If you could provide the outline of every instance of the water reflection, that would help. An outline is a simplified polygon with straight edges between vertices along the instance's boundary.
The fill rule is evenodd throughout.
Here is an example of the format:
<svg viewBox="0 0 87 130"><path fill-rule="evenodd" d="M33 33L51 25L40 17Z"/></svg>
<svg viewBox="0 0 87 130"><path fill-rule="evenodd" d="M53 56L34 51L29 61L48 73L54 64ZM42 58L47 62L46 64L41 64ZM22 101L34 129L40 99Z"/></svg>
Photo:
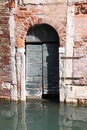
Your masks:
<svg viewBox="0 0 87 130"><path fill-rule="evenodd" d="M87 130L87 107L79 107L67 105L61 104L60 105L56 103L48 102L37 102L33 101L33 102L20 103L12 102L0 102L0 130Z"/></svg>

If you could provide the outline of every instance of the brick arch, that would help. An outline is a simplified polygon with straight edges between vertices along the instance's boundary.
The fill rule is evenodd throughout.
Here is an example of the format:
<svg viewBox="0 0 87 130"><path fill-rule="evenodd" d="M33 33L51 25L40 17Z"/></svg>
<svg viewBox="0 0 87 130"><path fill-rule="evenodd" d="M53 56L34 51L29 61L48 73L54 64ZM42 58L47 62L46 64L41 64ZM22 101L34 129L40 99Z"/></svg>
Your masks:
<svg viewBox="0 0 87 130"><path fill-rule="evenodd" d="M23 20L19 26L18 27L16 31L16 47L21 48L21 47L25 47L25 39L28 29L32 26L36 24L47 24L51 26L55 29L59 36L58 29L56 28L59 28L55 26L57 25L53 23L50 22L52 21L46 20L43 18L42 21L38 21L41 20L37 17L39 16L31 16Z"/></svg>
<svg viewBox="0 0 87 130"><path fill-rule="evenodd" d="M16 47L20 48L25 46L25 37L27 32L29 28L35 24L39 23L38 22L38 18L36 17L30 17L28 18L27 18L22 22L21 23L18 27L16 31Z"/></svg>
<svg viewBox="0 0 87 130"><path fill-rule="evenodd" d="M60 38L60 32L58 32L58 27L56 23L52 22L49 20L44 19L44 17L40 22L40 18L39 20L38 16L31 16L23 20L17 28L16 33L16 47L22 48L20 47L25 47L25 39L28 29L32 26L36 24L47 24L51 26L55 29L59 36Z"/></svg>

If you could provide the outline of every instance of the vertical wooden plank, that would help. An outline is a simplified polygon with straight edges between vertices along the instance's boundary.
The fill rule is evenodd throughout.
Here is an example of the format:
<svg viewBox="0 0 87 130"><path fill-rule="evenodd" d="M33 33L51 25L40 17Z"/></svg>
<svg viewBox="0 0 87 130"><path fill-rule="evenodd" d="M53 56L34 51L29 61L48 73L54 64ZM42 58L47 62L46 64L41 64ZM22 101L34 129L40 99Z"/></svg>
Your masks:
<svg viewBox="0 0 87 130"><path fill-rule="evenodd" d="M37 97L41 97L42 95L42 45L38 44L40 45L36 44L37 45L33 44L28 44L30 45L26 45L26 86L27 92L29 97L33 98Z"/></svg>

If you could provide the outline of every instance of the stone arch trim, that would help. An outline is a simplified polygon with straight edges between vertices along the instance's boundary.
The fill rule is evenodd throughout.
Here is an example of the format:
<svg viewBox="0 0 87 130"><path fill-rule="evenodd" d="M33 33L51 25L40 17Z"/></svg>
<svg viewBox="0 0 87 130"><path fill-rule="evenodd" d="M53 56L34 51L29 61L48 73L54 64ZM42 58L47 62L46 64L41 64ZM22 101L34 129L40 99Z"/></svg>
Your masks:
<svg viewBox="0 0 87 130"><path fill-rule="evenodd" d="M25 45L25 39L28 29L35 24L39 23L38 22L38 18L36 17L28 17L30 18L26 18L20 25L20 27L19 25L16 31L16 47L19 48L26 46Z"/></svg>

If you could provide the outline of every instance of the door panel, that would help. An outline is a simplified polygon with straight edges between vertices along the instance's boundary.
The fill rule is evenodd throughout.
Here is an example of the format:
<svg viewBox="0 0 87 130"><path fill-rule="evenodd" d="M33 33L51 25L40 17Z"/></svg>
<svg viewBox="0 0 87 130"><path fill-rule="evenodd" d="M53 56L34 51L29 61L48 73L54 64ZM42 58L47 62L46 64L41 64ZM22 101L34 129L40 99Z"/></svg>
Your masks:
<svg viewBox="0 0 87 130"><path fill-rule="evenodd" d="M37 97L41 97L42 95L42 45L41 45L29 44L31 45L26 45L26 83L27 95L32 98L35 97L33 98Z"/></svg>

